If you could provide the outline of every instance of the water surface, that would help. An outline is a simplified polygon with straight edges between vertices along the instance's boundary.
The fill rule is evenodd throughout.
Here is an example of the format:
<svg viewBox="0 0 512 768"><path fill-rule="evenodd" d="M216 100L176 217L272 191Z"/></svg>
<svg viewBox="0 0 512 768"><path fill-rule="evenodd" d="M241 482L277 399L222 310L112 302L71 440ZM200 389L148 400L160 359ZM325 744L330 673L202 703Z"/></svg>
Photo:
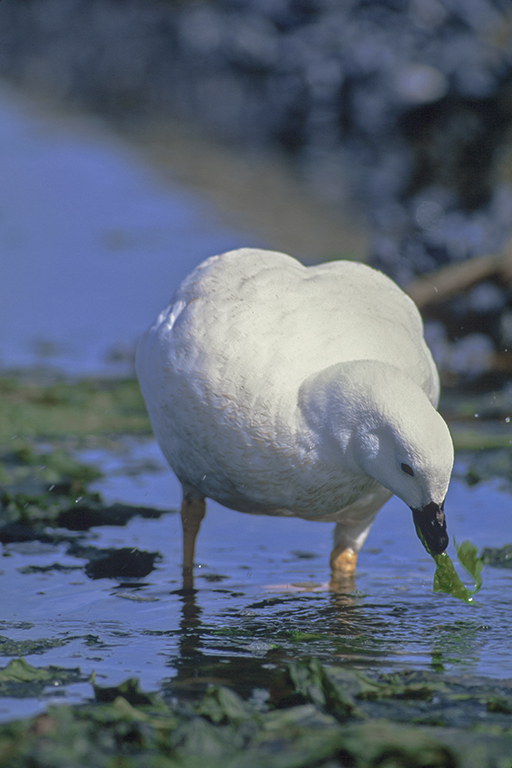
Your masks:
<svg viewBox="0 0 512 768"><path fill-rule="evenodd" d="M355 585L335 593L327 587L331 525L299 520L242 515L210 502L197 547L194 592L181 589L181 534L179 516L180 488L160 454L156 442L130 440L121 452L83 451L80 458L102 465L107 477L94 485L107 503L116 501L168 510L155 520L134 516L125 526L103 526L75 534L84 548L115 549L134 548L156 554L154 569L142 578L125 577L91 578L85 574L86 560L69 554L69 546L35 542L4 544L2 566L5 589L0 634L12 640L47 639L62 643L25 656L33 665L79 666L85 675L95 671L97 682L113 684L136 675L146 689L169 688L176 694L192 696L211 681L228 684L246 696L253 694L284 661L312 655L326 662L343 662L354 668L379 670L414 669L505 678L512 677L512 618L507 597L512 587L512 570L485 567L483 588L471 605L432 591L434 564L416 538L409 509L393 498L378 516L359 559ZM479 546L500 546L512 511L512 498L494 482L468 488L460 481L453 480L446 504L450 534L458 540L469 538ZM38 711L54 692L43 700L2 700L1 718ZM78 700L91 694L87 683L68 686L66 699Z"/></svg>
<svg viewBox="0 0 512 768"><path fill-rule="evenodd" d="M193 267L210 255L246 245L262 245L260 237L224 224L219 213L198 194L193 194L149 167L132 147L109 132L100 120L84 117L56 116L33 106L0 81L0 249L2 253L2 280L0 286L0 366L4 368L46 363L72 374L125 371L122 350L128 350L169 301L176 287Z"/></svg>

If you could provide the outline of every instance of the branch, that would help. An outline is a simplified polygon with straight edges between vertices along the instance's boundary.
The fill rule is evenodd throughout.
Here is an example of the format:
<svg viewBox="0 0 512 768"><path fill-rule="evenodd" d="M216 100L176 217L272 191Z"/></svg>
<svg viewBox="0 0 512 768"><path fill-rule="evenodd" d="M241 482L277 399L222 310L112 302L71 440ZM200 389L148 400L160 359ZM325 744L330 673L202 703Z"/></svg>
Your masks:
<svg viewBox="0 0 512 768"><path fill-rule="evenodd" d="M487 255L448 266L434 273L417 278L404 289L421 310L427 306L440 303L468 290L480 281L491 278L496 278L505 283L512 283L512 243L501 256Z"/></svg>

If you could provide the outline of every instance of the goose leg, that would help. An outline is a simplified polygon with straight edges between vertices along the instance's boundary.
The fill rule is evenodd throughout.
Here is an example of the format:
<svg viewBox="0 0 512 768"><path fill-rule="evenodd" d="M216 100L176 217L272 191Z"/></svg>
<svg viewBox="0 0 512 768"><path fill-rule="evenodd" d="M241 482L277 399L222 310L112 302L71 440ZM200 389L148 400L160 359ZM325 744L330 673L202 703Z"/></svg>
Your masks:
<svg viewBox="0 0 512 768"><path fill-rule="evenodd" d="M357 559L357 555L360 550L369 531L371 524L375 515L373 514L370 521L366 518L362 522L351 519L345 520L341 523L337 523L334 530L334 536L333 547L330 557L331 578L334 580L339 579L343 579L354 574L356 567Z"/></svg>
<svg viewBox="0 0 512 768"><path fill-rule="evenodd" d="M330 561L331 575L333 579L352 575L355 571L357 559L357 553L350 547L334 547L330 556Z"/></svg>
<svg viewBox="0 0 512 768"><path fill-rule="evenodd" d="M356 568L357 556L367 536L374 518L376 514L372 514L369 522L367 518L362 522L350 521L336 524L334 531L334 545L330 556L331 578L334 580L339 579L343 579L354 574Z"/></svg>
<svg viewBox="0 0 512 768"><path fill-rule="evenodd" d="M341 580L354 574L356 568L357 556L369 532L372 523L378 511L391 495L383 486L368 494L344 509L341 519L336 525L334 531L334 545L330 557L331 576L333 580Z"/></svg>
<svg viewBox="0 0 512 768"><path fill-rule="evenodd" d="M184 494L180 511L183 535L183 578L191 582L193 567L196 538L200 528L201 523L205 515L206 507L204 498L194 499L187 498Z"/></svg>

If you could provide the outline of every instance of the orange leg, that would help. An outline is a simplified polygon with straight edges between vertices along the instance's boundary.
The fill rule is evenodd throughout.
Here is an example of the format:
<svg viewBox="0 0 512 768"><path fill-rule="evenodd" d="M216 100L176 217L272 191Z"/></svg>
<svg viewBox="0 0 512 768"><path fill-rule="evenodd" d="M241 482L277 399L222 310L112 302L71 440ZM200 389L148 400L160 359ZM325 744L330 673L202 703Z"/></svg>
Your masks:
<svg viewBox="0 0 512 768"><path fill-rule="evenodd" d="M333 549L330 556L330 560L331 574L333 579L352 575L355 571L357 559L357 553L350 547L343 548L338 546Z"/></svg>
<svg viewBox="0 0 512 768"><path fill-rule="evenodd" d="M182 522L183 540L183 576L191 583L193 568L196 537L199 531L201 523L205 515L206 507L204 498L187 500L184 496L180 512Z"/></svg>

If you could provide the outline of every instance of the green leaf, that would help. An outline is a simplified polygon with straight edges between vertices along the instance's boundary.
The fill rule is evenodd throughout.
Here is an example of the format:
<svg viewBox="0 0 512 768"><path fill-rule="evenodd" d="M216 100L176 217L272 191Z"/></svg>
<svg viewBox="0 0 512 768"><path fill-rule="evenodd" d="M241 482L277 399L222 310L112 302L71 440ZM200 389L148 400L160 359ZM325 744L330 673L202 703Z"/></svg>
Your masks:
<svg viewBox="0 0 512 768"><path fill-rule="evenodd" d="M55 675L55 668L47 668L41 667L37 668L30 665L22 658L11 660L7 666L0 670L0 682L11 681L21 682L44 681L51 680Z"/></svg>
<svg viewBox="0 0 512 768"><path fill-rule="evenodd" d="M475 589L472 594L475 594L481 588L482 582L481 572L482 570L483 562L482 558L477 556L477 548L467 540L460 545L455 544L457 553L457 558L466 571L472 578L475 583Z"/></svg>
<svg viewBox="0 0 512 768"><path fill-rule="evenodd" d="M104 687L93 684L96 701L104 703L114 703L118 697L123 697L131 706L135 707L142 706L165 707L163 701L159 695L155 693L146 693L141 689L137 678L129 678L117 686L109 687Z"/></svg>
<svg viewBox="0 0 512 768"><path fill-rule="evenodd" d="M455 544L458 560L475 582L475 588L471 591L462 583L447 552L433 556L436 566L433 585L433 592L443 592L451 595L466 602L472 602L474 596L479 590L482 584L481 572L482 568L482 559L478 557L476 548L469 541L465 541L459 546Z"/></svg>
<svg viewBox="0 0 512 768"><path fill-rule="evenodd" d="M197 713L206 718L215 724L230 723L238 723L247 719L249 715L248 710L243 700L232 690L224 686L212 686L208 687L202 701L196 709Z"/></svg>
<svg viewBox="0 0 512 768"><path fill-rule="evenodd" d="M270 701L274 706L287 707L311 703L333 715L338 720L343 721L349 717L361 717L362 715L355 703L352 693L352 689L359 691L362 684L360 677L351 671L348 676L338 675L334 677L326 670L316 658L310 658L288 663L286 669L276 680L270 692Z"/></svg>

